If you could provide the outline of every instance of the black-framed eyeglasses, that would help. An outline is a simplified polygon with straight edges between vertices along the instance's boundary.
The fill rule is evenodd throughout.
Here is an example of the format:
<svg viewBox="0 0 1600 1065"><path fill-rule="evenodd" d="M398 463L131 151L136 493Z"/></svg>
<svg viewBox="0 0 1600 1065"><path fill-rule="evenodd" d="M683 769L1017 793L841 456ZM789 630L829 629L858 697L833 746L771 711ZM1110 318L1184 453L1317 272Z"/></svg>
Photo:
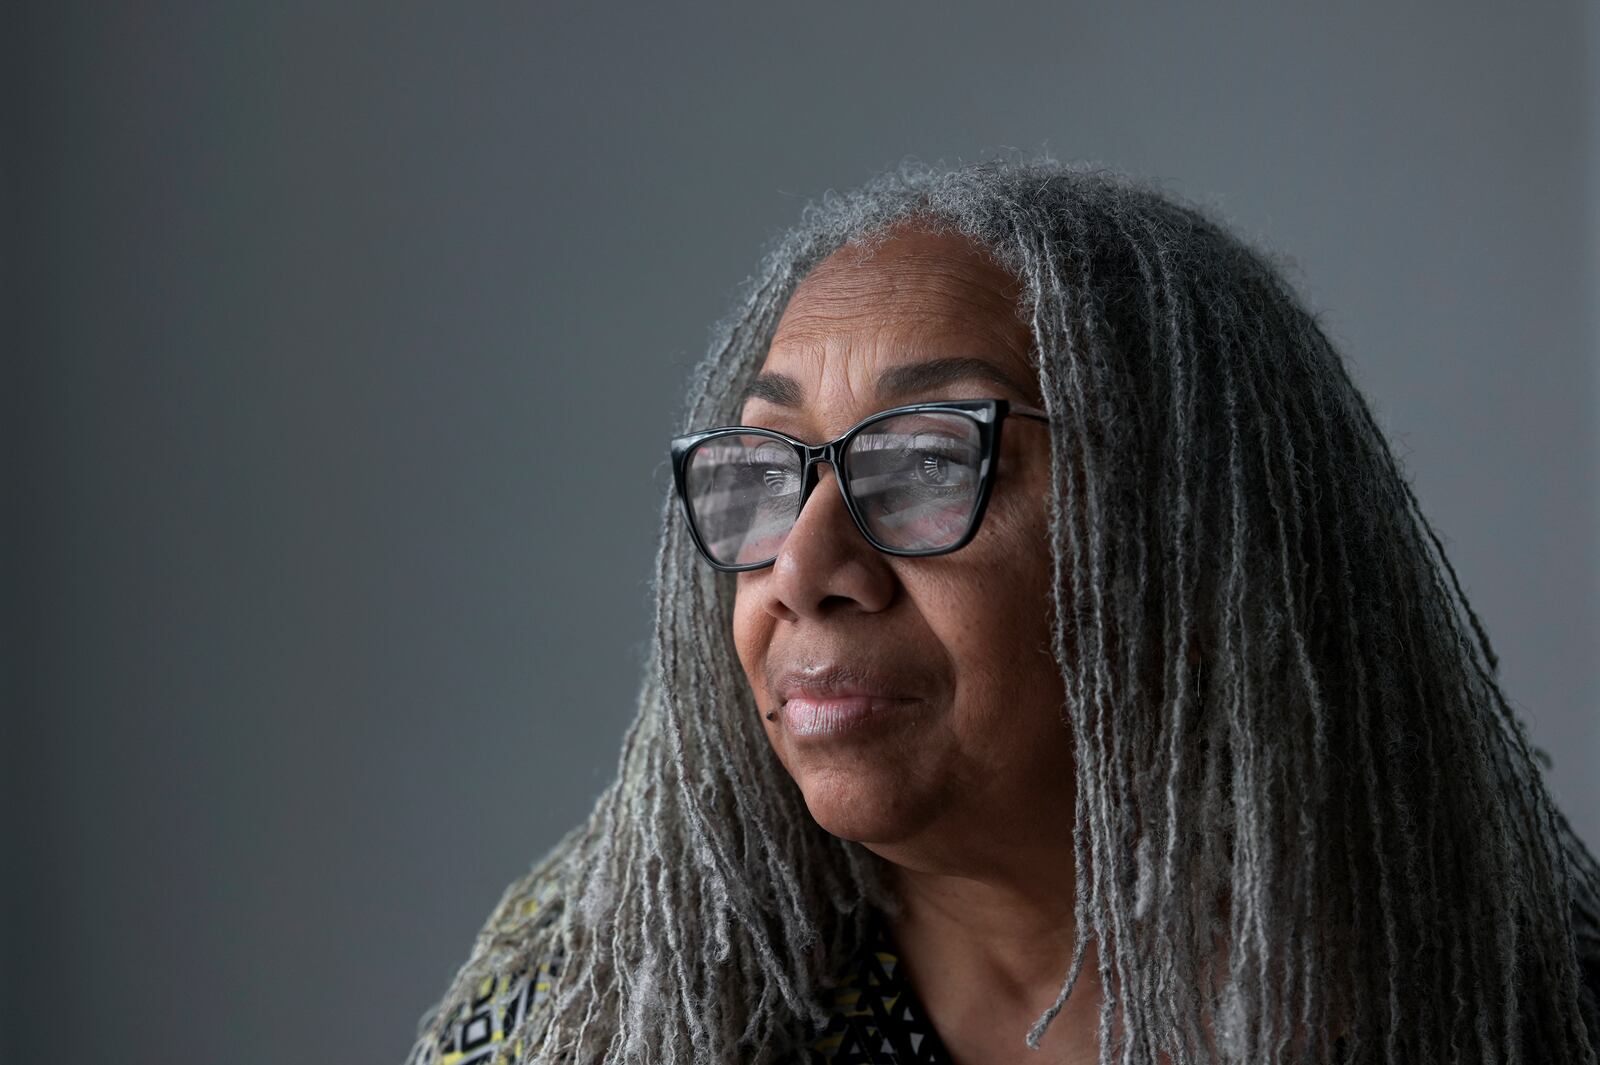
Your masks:
<svg viewBox="0 0 1600 1065"><path fill-rule="evenodd" d="M703 557L717 570L736 572L771 566L819 479L819 463L831 464L848 512L864 538L879 551L898 556L932 556L957 550L975 537L996 479L1001 426L1007 414L1048 422L1045 412L1001 399L928 402L897 407L874 413L830 442L812 446L771 429L745 426L718 427L676 437L670 442L675 485L692 538Z"/></svg>

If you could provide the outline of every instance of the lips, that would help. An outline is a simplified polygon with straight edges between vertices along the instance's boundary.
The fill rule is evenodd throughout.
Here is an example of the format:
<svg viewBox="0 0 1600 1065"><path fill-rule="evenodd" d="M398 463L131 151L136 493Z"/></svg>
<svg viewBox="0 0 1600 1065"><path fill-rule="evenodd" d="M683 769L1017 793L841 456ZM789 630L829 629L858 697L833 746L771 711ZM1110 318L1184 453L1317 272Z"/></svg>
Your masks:
<svg viewBox="0 0 1600 1065"><path fill-rule="evenodd" d="M796 737L835 737L902 716L899 712L911 704L906 700L887 700L868 697L852 697L845 699L814 701L799 698L786 701L779 711L787 732Z"/></svg>
<svg viewBox="0 0 1600 1065"><path fill-rule="evenodd" d="M905 679L905 672L869 667L861 663L833 662L782 672L768 688L783 700L779 711L786 730L796 737L835 736L892 718L918 700L914 685Z"/></svg>
<svg viewBox="0 0 1600 1065"><path fill-rule="evenodd" d="M779 674L769 686L769 690L785 701L798 698L815 700L844 699L854 697L873 697L885 699L903 699L912 697L911 685L902 679L903 674L852 663L834 662L785 671Z"/></svg>

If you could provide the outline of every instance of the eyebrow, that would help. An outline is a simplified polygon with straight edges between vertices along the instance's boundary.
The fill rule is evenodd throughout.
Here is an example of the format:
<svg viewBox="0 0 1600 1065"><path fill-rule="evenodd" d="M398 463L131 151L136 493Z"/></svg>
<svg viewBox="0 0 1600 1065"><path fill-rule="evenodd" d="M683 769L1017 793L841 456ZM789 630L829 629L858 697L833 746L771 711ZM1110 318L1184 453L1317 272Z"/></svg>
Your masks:
<svg viewBox="0 0 1600 1065"><path fill-rule="evenodd" d="M1008 389L1016 396L1027 397L1031 393L999 366L988 360L967 356L941 358L891 367L878 377L876 387L879 401L889 401L932 390L963 380L978 380ZM740 403L756 398L783 408L799 408L803 403L803 390L795 379L785 374L770 372L759 375L745 390Z"/></svg>

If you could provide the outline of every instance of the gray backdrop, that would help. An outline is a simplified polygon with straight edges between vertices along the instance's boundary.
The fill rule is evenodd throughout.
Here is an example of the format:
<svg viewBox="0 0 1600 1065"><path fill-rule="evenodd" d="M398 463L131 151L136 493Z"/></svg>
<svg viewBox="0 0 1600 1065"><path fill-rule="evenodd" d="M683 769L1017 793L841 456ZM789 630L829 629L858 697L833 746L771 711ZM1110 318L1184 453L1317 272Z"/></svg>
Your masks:
<svg viewBox="0 0 1600 1065"><path fill-rule="evenodd" d="M841 5L558 11L551 5L125 5L120 12L41 4L6 19L5 284L5 811L3 1060L395 1061L503 886L583 815L613 771L646 643L651 555L683 378L766 237L824 189L853 185L902 156L969 158L1010 146L1128 168L1217 207L1245 234L1294 256L1301 286L1348 352L1502 654L1505 684L1557 762L1550 783L1588 840L1600 840L1596 425L1600 219L1596 4L1356 3L1316 15L1210 4L1094 11L1086 5Z"/></svg>

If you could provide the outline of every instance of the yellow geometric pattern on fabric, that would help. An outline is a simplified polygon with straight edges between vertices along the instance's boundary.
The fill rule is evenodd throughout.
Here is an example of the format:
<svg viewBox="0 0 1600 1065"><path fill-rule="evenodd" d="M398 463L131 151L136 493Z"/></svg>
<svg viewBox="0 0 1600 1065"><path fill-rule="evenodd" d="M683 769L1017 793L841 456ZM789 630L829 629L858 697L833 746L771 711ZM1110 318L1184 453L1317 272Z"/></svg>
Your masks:
<svg viewBox="0 0 1600 1065"><path fill-rule="evenodd" d="M523 1053L522 1024L548 1001L554 978L560 974L561 960L560 950L531 969L526 966L512 972L483 977L469 1001L461 1005L451 1020L443 1028L430 1060L438 1065L508 1065ZM553 880L536 883L526 897L516 900L494 918L496 924L518 923L547 909L545 920L553 920L559 912Z"/></svg>
<svg viewBox="0 0 1600 1065"><path fill-rule="evenodd" d="M844 971L840 982L824 991L824 1004L830 1012L830 1021L817 1031L808 1048L809 1061L829 1065L949 1065L949 1058L911 990L899 977L899 963L880 915L871 916L868 937ZM563 959L559 950L536 967L484 978L442 1031L431 1061L437 1065L509 1065L522 1055L527 1020L550 999L551 988L561 973ZM560 906L548 889L510 905L502 920L514 914L526 919L546 907L552 920Z"/></svg>

